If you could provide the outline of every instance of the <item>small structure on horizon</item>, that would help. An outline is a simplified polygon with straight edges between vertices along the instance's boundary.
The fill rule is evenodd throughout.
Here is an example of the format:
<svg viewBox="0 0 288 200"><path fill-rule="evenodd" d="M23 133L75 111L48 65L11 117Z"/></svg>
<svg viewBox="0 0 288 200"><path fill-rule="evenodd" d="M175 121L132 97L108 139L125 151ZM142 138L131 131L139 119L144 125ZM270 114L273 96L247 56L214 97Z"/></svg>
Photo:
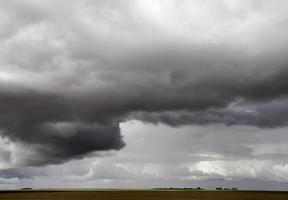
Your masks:
<svg viewBox="0 0 288 200"><path fill-rule="evenodd" d="M21 190L32 190L32 188L30 187L24 187L26 188L21 188Z"/></svg>

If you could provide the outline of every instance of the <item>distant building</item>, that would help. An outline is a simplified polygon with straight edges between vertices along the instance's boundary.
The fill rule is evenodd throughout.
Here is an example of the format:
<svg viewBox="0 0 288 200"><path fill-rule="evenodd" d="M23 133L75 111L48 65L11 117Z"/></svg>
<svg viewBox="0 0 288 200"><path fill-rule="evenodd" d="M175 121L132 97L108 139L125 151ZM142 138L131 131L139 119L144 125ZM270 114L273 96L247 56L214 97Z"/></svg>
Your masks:
<svg viewBox="0 0 288 200"><path fill-rule="evenodd" d="M21 188L21 190L31 190L33 189L28 187L26 188Z"/></svg>

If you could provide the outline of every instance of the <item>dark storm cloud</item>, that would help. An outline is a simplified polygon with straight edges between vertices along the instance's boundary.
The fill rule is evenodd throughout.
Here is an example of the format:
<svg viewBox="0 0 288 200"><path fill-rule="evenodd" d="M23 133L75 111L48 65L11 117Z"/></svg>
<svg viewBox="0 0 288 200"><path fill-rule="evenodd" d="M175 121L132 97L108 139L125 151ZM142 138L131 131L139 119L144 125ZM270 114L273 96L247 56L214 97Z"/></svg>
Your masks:
<svg viewBox="0 0 288 200"><path fill-rule="evenodd" d="M67 159L80 157L95 150L109 150L113 149L118 150L124 146L120 133L119 122L116 120L103 121L106 117L102 113L100 117L95 114L94 118L78 112L71 107L77 105L69 105L62 99L53 96L29 93L24 92L25 94L8 94L1 96L1 112L0 116L1 120L2 136L7 137L12 141L17 142L21 142L27 145L31 145L36 153L36 155L27 159L27 163L21 163L24 165L40 165L48 163L58 163Z"/></svg>
<svg viewBox="0 0 288 200"><path fill-rule="evenodd" d="M267 3L247 3L248 7L235 11L238 5L219 0L220 4L183 1L183 5L170 0L164 3L149 1L124 1L120 3L112 1L34 1L1 1L1 9L1 37L0 58L0 117L1 135L11 141L29 146L36 152L35 156L26 159L21 165L40 165L52 163L60 163L73 158L79 158L97 150L120 150L124 145L120 132L119 123L128 119L134 118L155 123L161 122L174 126L188 124L224 123L228 125L237 124L245 124L263 127L274 127L287 125L286 98L288 92L287 45L286 11L287 5L280 6L276 3L271 6ZM204 16L199 15L198 9L203 9ZM204 15L211 12L214 18ZM241 105L232 106L240 100Z"/></svg>
<svg viewBox="0 0 288 200"><path fill-rule="evenodd" d="M136 119L152 123L163 123L167 124L171 126L179 126L193 124L201 125L210 124L224 124L228 126L235 125L250 125L262 128L271 128L287 126L288 122L287 118L288 116L288 111L287 109L288 103L287 99L281 99L270 102L246 105L236 105L228 106L224 108L215 109L211 108L204 111L198 111L194 112L186 111L181 111L173 112L169 111L159 112L143 112L143 111L131 113L129 118Z"/></svg>

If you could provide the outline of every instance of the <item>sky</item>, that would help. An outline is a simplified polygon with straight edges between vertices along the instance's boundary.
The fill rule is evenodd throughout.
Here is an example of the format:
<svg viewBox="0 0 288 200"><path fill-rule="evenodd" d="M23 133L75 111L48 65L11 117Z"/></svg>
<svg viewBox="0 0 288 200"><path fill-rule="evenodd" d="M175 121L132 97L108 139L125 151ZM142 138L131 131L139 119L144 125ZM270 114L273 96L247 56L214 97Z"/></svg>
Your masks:
<svg viewBox="0 0 288 200"><path fill-rule="evenodd" d="M24 187L43 188L140 188L163 187L238 187L244 189L288 190L288 56L288 2L280 0L86 0L1 0L0 5L0 189L12 189Z"/></svg>

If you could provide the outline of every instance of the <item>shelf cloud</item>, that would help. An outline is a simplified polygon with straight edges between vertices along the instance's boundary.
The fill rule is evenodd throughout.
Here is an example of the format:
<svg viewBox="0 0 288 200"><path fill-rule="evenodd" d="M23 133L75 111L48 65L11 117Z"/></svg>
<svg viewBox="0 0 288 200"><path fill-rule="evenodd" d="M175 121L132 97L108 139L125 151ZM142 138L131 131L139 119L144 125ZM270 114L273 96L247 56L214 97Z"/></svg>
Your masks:
<svg viewBox="0 0 288 200"><path fill-rule="evenodd" d="M284 128L288 123L288 71L287 46L288 38L287 17L288 3L281 1L253 1L223 0L203 1L197 0L180 2L175 0L156 1L102 0L93 1L85 0L38 1L30 0L20 1L2 0L0 7L0 135L5 144L19 144L1 151L0 158L3 162L10 163L10 167L34 167L52 164L58 164L92 155L94 152L117 151L125 147L125 140L121 133L120 124L132 120L139 120L147 123L168 125L174 127L191 126L195 125L203 127L220 124L228 126L252 126L261 129ZM29 150L31 154L13 158L13 151L18 148Z"/></svg>

